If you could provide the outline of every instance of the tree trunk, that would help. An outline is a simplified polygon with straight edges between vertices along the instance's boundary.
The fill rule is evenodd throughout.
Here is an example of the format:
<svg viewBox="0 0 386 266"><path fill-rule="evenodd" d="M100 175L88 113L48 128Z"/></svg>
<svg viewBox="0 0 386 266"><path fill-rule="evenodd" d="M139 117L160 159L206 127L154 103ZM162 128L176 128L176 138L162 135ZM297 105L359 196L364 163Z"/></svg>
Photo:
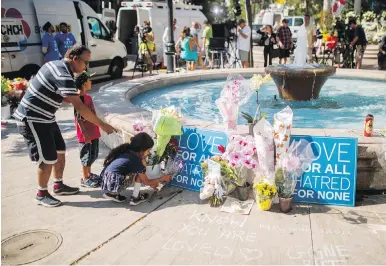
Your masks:
<svg viewBox="0 0 386 266"><path fill-rule="evenodd" d="M362 14L361 13L361 0L354 0L354 12L358 15Z"/></svg>
<svg viewBox="0 0 386 266"><path fill-rule="evenodd" d="M245 0L245 8L247 24L250 28L252 31L252 23L253 23L251 7L251 0ZM250 44L249 61L249 66L253 68L253 62L254 64L253 55L253 45L252 36L248 36L250 37ZM252 35L252 32L251 33Z"/></svg>

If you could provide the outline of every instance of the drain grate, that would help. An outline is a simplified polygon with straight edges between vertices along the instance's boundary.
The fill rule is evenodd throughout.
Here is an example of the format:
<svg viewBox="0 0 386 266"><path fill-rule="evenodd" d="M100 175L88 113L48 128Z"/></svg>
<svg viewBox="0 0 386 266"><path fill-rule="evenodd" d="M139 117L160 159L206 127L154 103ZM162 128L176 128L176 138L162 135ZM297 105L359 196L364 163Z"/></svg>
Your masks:
<svg viewBox="0 0 386 266"><path fill-rule="evenodd" d="M7 264L16 265L25 264L37 261L41 259L46 257L54 252L59 248L62 243L62 239L61 235L55 232L46 230L31 230L33 231L28 231L18 234L12 236L6 239L1 242L1 260L2 264Z"/></svg>

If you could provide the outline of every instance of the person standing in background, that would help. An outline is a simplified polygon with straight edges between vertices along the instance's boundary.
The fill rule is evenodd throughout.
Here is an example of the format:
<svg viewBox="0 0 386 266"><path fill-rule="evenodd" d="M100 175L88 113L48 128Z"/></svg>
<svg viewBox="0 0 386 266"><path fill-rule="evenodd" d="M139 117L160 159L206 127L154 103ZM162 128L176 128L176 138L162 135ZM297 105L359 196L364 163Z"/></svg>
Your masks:
<svg viewBox="0 0 386 266"><path fill-rule="evenodd" d="M60 56L58 46L53 35L55 31L54 26L49 22L47 22L42 28L45 32L45 33L42 38L42 52L44 56L44 63L46 63L52 61L59 60Z"/></svg>
<svg viewBox="0 0 386 266"><path fill-rule="evenodd" d="M192 37L194 42L194 46L192 51L195 52L200 52L201 50L201 48L199 44L198 36L200 29L200 24L197 22L192 22L192 27L190 31Z"/></svg>
<svg viewBox="0 0 386 266"><path fill-rule="evenodd" d="M277 43L276 40L276 35L277 34L273 33L273 29L271 25L268 25L256 31L261 34L262 34L261 42L264 47L264 67L267 67L267 65L272 65L272 57L273 45Z"/></svg>
<svg viewBox="0 0 386 266"><path fill-rule="evenodd" d="M246 23L244 19L239 19L238 24L238 30L237 28L238 34L237 43L237 47L239 51L239 57L242 63L243 68L248 68L249 66L249 59L250 45L251 33L251 29Z"/></svg>
<svg viewBox="0 0 386 266"><path fill-rule="evenodd" d="M72 48L75 43L76 43L76 39L75 38L71 32L68 32L68 26L65 22L61 22L60 25L60 32L55 35L55 39L57 43L61 57L63 59L68 49Z"/></svg>
<svg viewBox="0 0 386 266"><path fill-rule="evenodd" d="M282 26L278 29L277 36L277 41L279 45L280 57L279 55L280 63L281 64L286 64L287 62L287 58L291 57L290 56L290 49L292 48L293 44L292 39L292 35L291 31L288 26L288 22L285 18L282 21Z"/></svg>
<svg viewBox="0 0 386 266"><path fill-rule="evenodd" d="M140 53L143 54L143 60L144 62L147 66L149 73L149 75L152 75L154 61L153 60L152 53L157 51L156 50L154 33L150 25L150 21L144 21L145 28L144 31L144 35L146 42L141 41L140 46Z"/></svg>
<svg viewBox="0 0 386 266"><path fill-rule="evenodd" d="M308 45L308 49L307 53L308 57L307 63L312 64L313 60L313 52L314 44L316 40L316 31L315 27L313 23L311 23L310 15L306 13L305 18L305 24L307 36Z"/></svg>
<svg viewBox="0 0 386 266"><path fill-rule="evenodd" d="M379 45L378 62L378 70L382 70L383 69L383 65L386 58L386 33L385 33Z"/></svg>
<svg viewBox="0 0 386 266"><path fill-rule="evenodd" d="M212 67L213 69L213 62L210 55L211 55L209 47L210 41L213 37L213 32L211 23L207 20L204 23L203 39L203 46L202 50L205 54L205 56L209 63L211 69Z"/></svg>
<svg viewBox="0 0 386 266"><path fill-rule="evenodd" d="M167 49L167 43L171 42L170 41L169 34L169 27L166 27L164 32L163 35L164 54L164 64L166 64L166 55L165 53ZM178 26L177 28L176 24L177 26L177 21L174 17L173 24L173 33L174 41L176 44L180 37L179 34Z"/></svg>
<svg viewBox="0 0 386 266"><path fill-rule="evenodd" d="M361 25L357 25L356 19L350 19L349 24L350 28L354 31L354 38L350 43L350 47L356 47L356 68L360 70L362 62L364 53L366 49L367 43L366 35L362 26Z"/></svg>

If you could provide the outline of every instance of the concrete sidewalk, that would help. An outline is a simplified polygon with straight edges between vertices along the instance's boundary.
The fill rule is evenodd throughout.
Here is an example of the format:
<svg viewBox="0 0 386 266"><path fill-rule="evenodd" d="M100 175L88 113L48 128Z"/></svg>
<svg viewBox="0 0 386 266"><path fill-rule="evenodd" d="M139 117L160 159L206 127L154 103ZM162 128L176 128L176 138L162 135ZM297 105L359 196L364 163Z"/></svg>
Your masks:
<svg viewBox="0 0 386 266"><path fill-rule="evenodd" d="M36 166L30 163L24 142L13 124L8 124L2 131L2 241L13 235L31 230L49 230L55 232L63 238L58 249L47 256L42 255L49 248L42 239L36 240L18 250L15 256L23 263L24 258L33 259L39 256L44 257L33 264L229 264L289 264L318 265L355 264L384 264L386 260L386 195L370 196L353 208L326 206L296 206L290 214L281 214L276 205L270 212L261 212L254 204L250 216L234 215L220 212L219 208L210 208L208 204L200 203L197 193L185 191L180 194L171 196L175 188L168 188L153 203L144 203L135 207L114 203L102 198L99 189L82 189L79 195L57 197L63 201L63 206L56 208L45 208L35 205L33 199L36 192ZM58 112L57 117L68 147L65 178L67 184L75 186L79 185L81 171L73 121L73 108L65 106ZM98 174L108 150L102 146L99 158L93 169ZM2 257L3 263L12 258ZM127 190L125 195L130 197L131 191ZM6 247L2 246L3 255Z"/></svg>

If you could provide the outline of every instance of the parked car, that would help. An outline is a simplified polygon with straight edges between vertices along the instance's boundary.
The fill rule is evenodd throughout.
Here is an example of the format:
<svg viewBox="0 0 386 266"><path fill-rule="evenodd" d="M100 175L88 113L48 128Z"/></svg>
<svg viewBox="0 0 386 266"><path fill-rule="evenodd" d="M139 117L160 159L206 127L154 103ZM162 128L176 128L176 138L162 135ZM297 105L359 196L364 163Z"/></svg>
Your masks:
<svg viewBox="0 0 386 266"><path fill-rule="evenodd" d="M253 24L252 27L252 39L254 44L257 45L258 45L261 39L262 35L256 32L265 25L261 24Z"/></svg>
<svg viewBox="0 0 386 266"><path fill-rule="evenodd" d="M98 17L94 10L84 2L79 0L2 0L2 39L1 60L2 64L1 69L2 75L9 77L29 77L36 74L43 63L43 56L41 47L42 43L41 39L44 33L41 27L47 22L52 23L58 32L60 23L65 21L68 25L70 30L76 39L76 42L88 46L92 52L92 56L89 66L89 71L94 72L98 75L103 75L107 74L115 78L121 77L123 70L127 64L127 53L124 44L117 40L113 40L113 34L108 30L106 26Z"/></svg>

